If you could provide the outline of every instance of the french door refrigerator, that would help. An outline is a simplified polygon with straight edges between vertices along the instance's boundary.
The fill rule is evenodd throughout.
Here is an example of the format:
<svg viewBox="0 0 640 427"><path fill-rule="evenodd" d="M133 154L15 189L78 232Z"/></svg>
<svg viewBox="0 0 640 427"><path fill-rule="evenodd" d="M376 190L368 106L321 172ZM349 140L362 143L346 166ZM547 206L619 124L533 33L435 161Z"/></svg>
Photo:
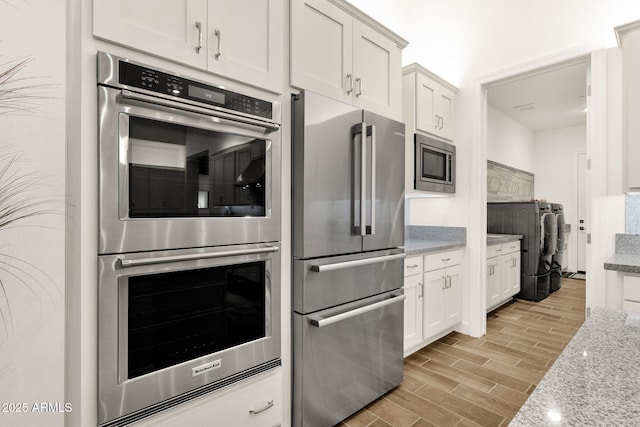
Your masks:
<svg viewBox="0 0 640 427"><path fill-rule="evenodd" d="M318 427L334 425L401 383L403 378L403 329L404 187L404 124L307 91L293 97L293 131L292 135L293 201L293 425Z"/></svg>

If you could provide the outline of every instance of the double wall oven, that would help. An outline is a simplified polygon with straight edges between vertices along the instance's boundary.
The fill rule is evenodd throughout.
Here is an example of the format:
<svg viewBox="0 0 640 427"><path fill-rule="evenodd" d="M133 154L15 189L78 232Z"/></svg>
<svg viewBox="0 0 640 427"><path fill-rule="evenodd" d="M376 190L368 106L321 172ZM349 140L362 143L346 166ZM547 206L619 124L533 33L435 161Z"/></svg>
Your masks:
<svg viewBox="0 0 640 427"><path fill-rule="evenodd" d="M251 97L101 52L98 56L99 203L98 400L98 425L121 425L247 377L280 365L280 138L281 104Z"/></svg>

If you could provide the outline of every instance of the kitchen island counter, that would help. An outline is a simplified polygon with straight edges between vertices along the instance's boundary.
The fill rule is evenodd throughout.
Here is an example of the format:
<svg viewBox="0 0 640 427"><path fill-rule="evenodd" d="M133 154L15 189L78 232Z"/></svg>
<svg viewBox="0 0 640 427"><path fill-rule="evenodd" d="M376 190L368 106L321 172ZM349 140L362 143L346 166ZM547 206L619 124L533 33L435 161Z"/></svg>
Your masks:
<svg viewBox="0 0 640 427"><path fill-rule="evenodd" d="M640 330L640 314L598 307L592 310L591 314L548 372L512 421L510 426L636 426L640 418Z"/></svg>

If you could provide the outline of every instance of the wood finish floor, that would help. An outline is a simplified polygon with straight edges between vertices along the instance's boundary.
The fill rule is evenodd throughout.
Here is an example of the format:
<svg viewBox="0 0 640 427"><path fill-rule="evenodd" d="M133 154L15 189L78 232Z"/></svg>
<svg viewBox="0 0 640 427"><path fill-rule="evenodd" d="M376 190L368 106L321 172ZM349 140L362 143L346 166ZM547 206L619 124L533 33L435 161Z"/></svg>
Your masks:
<svg viewBox="0 0 640 427"><path fill-rule="evenodd" d="M474 338L454 332L440 339L406 358L404 369L404 382L398 387L340 424L344 427L503 426L507 426L547 371L584 321L585 309L585 281L562 278L562 288L538 303L516 300L490 313L487 320L487 334L480 338Z"/></svg>

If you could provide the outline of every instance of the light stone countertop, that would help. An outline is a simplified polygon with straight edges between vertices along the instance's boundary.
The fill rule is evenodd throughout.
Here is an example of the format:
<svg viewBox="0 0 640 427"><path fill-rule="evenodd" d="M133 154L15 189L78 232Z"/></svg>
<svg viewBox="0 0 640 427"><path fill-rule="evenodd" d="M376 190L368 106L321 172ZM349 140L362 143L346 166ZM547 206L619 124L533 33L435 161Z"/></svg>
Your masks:
<svg viewBox="0 0 640 427"><path fill-rule="evenodd" d="M487 246L495 245L505 243L507 243L523 239L522 235L497 234L492 234L488 233L487 236Z"/></svg>
<svg viewBox="0 0 640 427"><path fill-rule="evenodd" d="M466 246L466 242L461 240L450 240L452 241L439 240L406 239L404 246L406 256L409 256L456 249L463 248Z"/></svg>
<svg viewBox="0 0 640 427"><path fill-rule="evenodd" d="M591 315L585 322L538 385L511 423L512 427L551 426L640 426L640 314L598 307L591 310Z"/></svg>
<svg viewBox="0 0 640 427"><path fill-rule="evenodd" d="M640 255L628 254L616 254L605 261L604 268L606 270L610 270L623 272L636 273L640 273Z"/></svg>

